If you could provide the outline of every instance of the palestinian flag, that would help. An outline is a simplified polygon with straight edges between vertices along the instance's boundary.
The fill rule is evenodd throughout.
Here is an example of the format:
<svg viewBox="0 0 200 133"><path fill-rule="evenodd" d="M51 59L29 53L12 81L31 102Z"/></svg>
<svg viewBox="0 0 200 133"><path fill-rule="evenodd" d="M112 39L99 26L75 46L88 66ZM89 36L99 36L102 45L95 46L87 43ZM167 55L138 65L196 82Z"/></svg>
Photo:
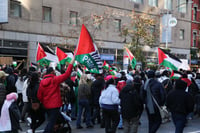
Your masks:
<svg viewBox="0 0 200 133"><path fill-rule="evenodd" d="M129 60L130 58L130 63L133 70L135 68L136 64L137 63L135 58L131 52L126 46L125 48L128 55Z"/></svg>
<svg viewBox="0 0 200 133"><path fill-rule="evenodd" d="M180 79L182 77L182 73L178 71L174 70L171 70L170 80L171 79Z"/></svg>
<svg viewBox="0 0 200 133"><path fill-rule="evenodd" d="M58 58L58 60L60 63L61 64L66 64L66 62L70 63L73 57L73 52L70 50L64 48L58 47L56 47L56 54Z"/></svg>
<svg viewBox="0 0 200 133"><path fill-rule="evenodd" d="M104 61L103 66L104 69L109 70L110 66L106 61Z"/></svg>
<svg viewBox="0 0 200 133"><path fill-rule="evenodd" d="M51 61L52 62L58 63L58 62L57 58L52 49L47 46L46 46L43 44L38 43L36 58L36 61L41 65L49 65Z"/></svg>
<svg viewBox="0 0 200 133"><path fill-rule="evenodd" d="M77 74L80 78L82 76L83 72L81 68L77 67L76 72L77 70Z"/></svg>
<svg viewBox="0 0 200 133"><path fill-rule="evenodd" d="M178 68L181 64L182 63L181 60L178 59L178 58L164 50L160 48L158 48L158 60L159 64L164 66L167 67L171 68L173 70L178 70Z"/></svg>
<svg viewBox="0 0 200 133"><path fill-rule="evenodd" d="M78 45L76 49L76 54L75 59L81 64L85 65L91 73L102 73L102 64L99 53L88 31L84 25L82 25L82 27L79 39Z"/></svg>
<svg viewBox="0 0 200 133"><path fill-rule="evenodd" d="M30 66L36 69L37 69L37 63L35 63L31 62Z"/></svg>

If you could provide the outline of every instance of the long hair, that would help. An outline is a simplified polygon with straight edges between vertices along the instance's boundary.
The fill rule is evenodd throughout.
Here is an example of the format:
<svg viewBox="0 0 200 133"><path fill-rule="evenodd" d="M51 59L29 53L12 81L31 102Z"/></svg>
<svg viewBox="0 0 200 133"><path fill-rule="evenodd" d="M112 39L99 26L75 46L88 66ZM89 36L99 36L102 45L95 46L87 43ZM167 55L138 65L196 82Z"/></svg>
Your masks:
<svg viewBox="0 0 200 133"><path fill-rule="evenodd" d="M79 84L87 84L87 75L86 74L82 74L80 79Z"/></svg>

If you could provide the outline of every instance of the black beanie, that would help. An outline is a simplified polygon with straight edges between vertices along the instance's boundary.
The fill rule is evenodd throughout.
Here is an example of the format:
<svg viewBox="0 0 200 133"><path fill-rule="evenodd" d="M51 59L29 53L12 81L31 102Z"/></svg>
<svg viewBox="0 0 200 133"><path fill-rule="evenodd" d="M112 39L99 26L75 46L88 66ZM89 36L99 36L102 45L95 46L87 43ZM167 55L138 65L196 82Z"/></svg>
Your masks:
<svg viewBox="0 0 200 133"><path fill-rule="evenodd" d="M187 88L187 83L184 81L180 79L178 79L177 81L176 79L175 85L175 89L184 90Z"/></svg>
<svg viewBox="0 0 200 133"><path fill-rule="evenodd" d="M47 74L49 74L54 71L53 67L48 67L46 73Z"/></svg>
<svg viewBox="0 0 200 133"><path fill-rule="evenodd" d="M155 72L153 70L149 70L147 73L148 78L154 78L155 76Z"/></svg>

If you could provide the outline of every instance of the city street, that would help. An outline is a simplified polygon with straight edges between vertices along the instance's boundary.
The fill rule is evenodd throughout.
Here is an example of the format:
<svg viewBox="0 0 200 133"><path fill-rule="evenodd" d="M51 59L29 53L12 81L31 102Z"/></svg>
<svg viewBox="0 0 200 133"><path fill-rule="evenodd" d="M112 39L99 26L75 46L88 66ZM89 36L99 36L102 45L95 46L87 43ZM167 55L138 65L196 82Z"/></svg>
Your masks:
<svg viewBox="0 0 200 133"><path fill-rule="evenodd" d="M95 125L94 128L90 129L87 129L84 123L82 123L83 129L76 129L76 121L72 121L71 123L72 129L72 133L101 133L105 132L103 128L100 128L100 125ZM195 116L193 120L190 120L184 130L184 133L200 133L200 129L199 125L200 121L200 118ZM157 133L174 133L175 128L172 122L167 122L169 123L162 124ZM138 133L147 133L148 131L148 123L146 115L146 112L144 112L142 116L140 122L141 120L141 125L139 127ZM25 133L29 128L26 123L22 123L21 125L23 129L23 131L19 133ZM47 123L44 123L41 127L36 130L37 133L42 133L45 125ZM123 130L118 130L117 133L123 133Z"/></svg>

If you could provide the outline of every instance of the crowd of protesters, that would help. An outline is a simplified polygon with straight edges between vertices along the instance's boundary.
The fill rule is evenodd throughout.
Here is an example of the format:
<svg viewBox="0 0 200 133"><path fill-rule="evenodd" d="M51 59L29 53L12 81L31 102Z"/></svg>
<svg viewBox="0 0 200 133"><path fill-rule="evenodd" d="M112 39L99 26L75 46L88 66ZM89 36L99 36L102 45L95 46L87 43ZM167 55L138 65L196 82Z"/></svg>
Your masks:
<svg viewBox="0 0 200 133"><path fill-rule="evenodd" d="M60 113L63 112L70 116L72 120L76 121L76 128L80 129L84 128L83 123L85 122L87 128L92 128L96 124L100 124L101 128L105 128L105 133L115 133L119 129L123 129L123 133L137 133L139 125L143 123L139 120L144 110L146 110L148 122L148 133L156 133L162 123L162 118L158 106L166 105L168 110L171 114L171 119L175 127L175 133L182 133L187 122L195 116L200 116L200 74L195 72L181 70L179 71L180 77L173 79L172 76L172 72L168 69L141 71L128 71L130 72L119 71L114 75L109 74L109 71L105 71L101 74L92 74L88 72L84 72L80 77L73 67L74 59L67 67L65 70L57 70L52 67L48 67L40 71L35 68L31 67L28 70L24 68L20 70L18 70L13 67L2 67L0 71L0 133L17 133L21 128L19 122L25 122L29 124L30 128L33 133L45 120L48 121L43 133L51 133L55 132L55 126Z"/></svg>

